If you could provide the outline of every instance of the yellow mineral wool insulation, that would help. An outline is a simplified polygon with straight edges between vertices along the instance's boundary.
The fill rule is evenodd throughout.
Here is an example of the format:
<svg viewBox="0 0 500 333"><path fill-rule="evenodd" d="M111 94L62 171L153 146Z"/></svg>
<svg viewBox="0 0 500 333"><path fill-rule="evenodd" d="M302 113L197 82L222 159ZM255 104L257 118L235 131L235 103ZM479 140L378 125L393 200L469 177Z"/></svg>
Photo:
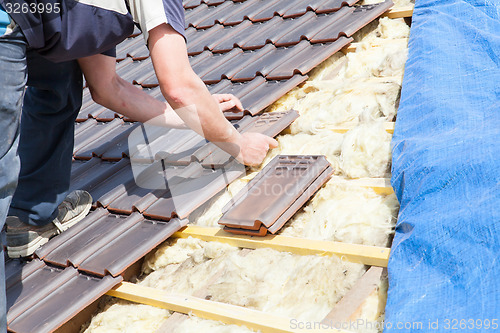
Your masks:
<svg viewBox="0 0 500 333"><path fill-rule="evenodd" d="M192 316L187 319L178 325L171 333L191 333L195 332L212 333L250 333L256 332L245 327L234 325L224 325L223 323L215 321L201 319L197 317Z"/></svg>
<svg viewBox="0 0 500 333"><path fill-rule="evenodd" d="M309 78L307 82L315 81L330 80L336 77L339 68L343 65L346 60L345 55L341 52L337 52L318 66L312 70L309 74Z"/></svg>
<svg viewBox="0 0 500 333"><path fill-rule="evenodd" d="M361 309L360 308L360 313L355 320L360 320L359 323L363 323L355 331L359 333L377 333L382 332L385 309L387 298L388 283L387 276L384 276L380 282L379 288L377 292L370 295L364 303Z"/></svg>
<svg viewBox="0 0 500 333"><path fill-rule="evenodd" d="M250 308L278 315L307 320L321 320L364 272L364 265L345 262L334 256L303 256L267 249L250 250L246 255L241 255L238 248L216 242L205 242L196 240L202 248L193 251L185 262L172 271L167 264L150 274L139 284L164 290L170 293L190 294L205 287L211 300ZM168 262L158 257L149 259L147 266L161 267L156 261ZM170 245L174 248L182 245L181 239L176 244ZM212 279L210 286L205 286Z"/></svg>
<svg viewBox="0 0 500 333"><path fill-rule="evenodd" d="M399 100L400 84L397 79L361 79L318 81L307 82L303 89L309 93L295 103L294 108L300 113L300 117L291 125L291 133L316 133L321 130L334 128L346 122L367 122L382 118L386 121L392 121L395 117L397 106Z"/></svg>
<svg viewBox="0 0 500 333"><path fill-rule="evenodd" d="M414 3L414 0L392 0L394 4L394 5L391 9L400 7L404 7L415 4ZM364 5L373 4L384 2L380 0L364 0L359 3L360 5Z"/></svg>
<svg viewBox="0 0 500 333"><path fill-rule="evenodd" d="M154 332L159 329L163 321L170 317L170 312L167 310L146 305L137 304L120 300L112 299L107 303L102 311L93 317L88 327L82 332L89 333L135 333Z"/></svg>
<svg viewBox="0 0 500 333"><path fill-rule="evenodd" d="M180 266L176 266L172 269L169 265L162 267L155 261L150 261L147 265L159 267L159 268L145 277L139 284L146 286L164 290L170 293L183 294L191 295L206 284L213 274L214 274L224 267L226 259L231 252L235 253L239 252L238 248L216 242L205 242L198 240L192 240L199 243L200 249L193 251L186 260ZM177 244L182 247L183 243L179 241ZM173 248L179 247L174 245Z"/></svg>
<svg viewBox="0 0 500 333"><path fill-rule="evenodd" d="M192 294L204 289L211 300L250 308L274 314L302 320L320 321L347 292L366 270L363 265L343 261L337 257L317 256L303 256L266 249L251 250L243 255L238 248L216 242L208 242L188 238L164 243L156 255L148 256L145 265L147 271L153 267L157 269L145 277L139 284L163 290L170 293ZM95 316L86 332L154 332L169 316L168 311L122 301L114 300L107 304L104 311ZM206 321L196 318L190 318L174 332L186 332L188 328L206 327L209 332L223 332L223 328L230 332L249 332L246 328L225 326L221 323ZM177 259L173 260L169 257L175 256L175 251L180 251L189 257L180 266Z"/></svg>
<svg viewBox="0 0 500 333"><path fill-rule="evenodd" d="M338 76L345 78L382 77L386 77L390 76L402 78L407 57L407 39L402 40L395 40L391 42L384 42L377 46L370 46L369 44L361 43L355 52L346 54L347 60L345 64L339 71Z"/></svg>
<svg viewBox="0 0 500 333"><path fill-rule="evenodd" d="M347 132L342 143L340 160L342 169L345 175L351 178L372 177L379 178L384 177L386 173L390 170L391 150L390 146L392 137L385 129L382 122L367 124L362 124Z"/></svg>
<svg viewBox="0 0 500 333"><path fill-rule="evenodd" d="M195 251L201 248L200 243L194 239L190 238L181 240L179 239L168 239L160 248L146 256L146 260L144 262L142 270L144 274L148 274L163 267L170 266L182 263L189 258L189 255Z"/></svg>
<svg viewBox="0 0 500 333"><path fill-rule="evenodd" d="M331 181L318 192L304 209L300 211L285 225L280 234L286 236L323 240L327 240L375 246L389 246L389 236L392 234L399 206L397 199L394 194L384 197L376 194L373 190L345 185L338 185Z"/></svg>
<svg viewBox="0 0 500 333"><path fill-rule="evenodd" d="M288 155L292 155L296 154L303 155L325 155L328 160L331 164L336 174L342 174L352 178L373 177L384 177L389 170L391 135L386 132L382 122L373 122L359 125L345 134L341 134L326 130L322 130L315 134L307 134L303 133L283 135L277 138L279 146L271 151L266 158L266 163L279 154Z"/></svg>
<svg viewBox="0 0 500 333"><path fill-rule="evenodd" d="M410 32L410 27L408 26L403 18L393 19L387 17L383 17L378 20L373 21L353 35L354 42L361 42L369 44L376 44L381 42L381 40L408 39Z"/></svg>
<svg viewBox="0 0 500 333"><path fill-rule="evenodd" d="M363 273L364 269L363 265L344 262L334 256L329 257L321 256L301 256L269 249L257 249L243 257L236 254L231 254L223 276L214 284L208 288L213 301L225 302L291 318L302 320L321 320L350 288Z"/></svg>

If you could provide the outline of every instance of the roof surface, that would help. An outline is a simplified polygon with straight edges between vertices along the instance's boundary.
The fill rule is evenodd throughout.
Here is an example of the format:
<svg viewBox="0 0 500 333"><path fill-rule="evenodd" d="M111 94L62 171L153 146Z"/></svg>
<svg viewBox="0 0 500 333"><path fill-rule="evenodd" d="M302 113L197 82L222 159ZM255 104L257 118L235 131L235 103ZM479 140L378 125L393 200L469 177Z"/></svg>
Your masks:
<svg viewBox="0 0 500 333"><path fill-rule="evenodd" d="M25 266L10 260L7 265L7 294L9 301L9 329L16 332L51 332L122 280L119 274L183 226L190 213L225 188L228 183L244 174L244 169L232 168L234 161L214 145L186 130L163 129L150 136L149 148L154 147L154 151L129 146L129 139L144 129L142 125L120 116L92 102L88 91L85 87L83 107L77 119L71 189L85 189L93 195L95 209L73 229L55 238L35 253L36 259ZM307 78L310 70L352 41L351 35L384 12L393 4L390 0L378 5L352 7L354 0L348 3L337 0L295 1L234 0L202 1L185 1L188 47L192 66L208 86L211 93L232 93L241 99L246 110L243 114L228 114L239 131L255 131L275 137L299 116L295 111L257 115L264 109ZM139 86L152 96L162 99L148 52L137 32L117 47L117 72L125 79ZM172 175L166 188L140 187L131 165L142 162L147 166L139 175L147 180L158 175L158 170L167 170Z"/></svg>

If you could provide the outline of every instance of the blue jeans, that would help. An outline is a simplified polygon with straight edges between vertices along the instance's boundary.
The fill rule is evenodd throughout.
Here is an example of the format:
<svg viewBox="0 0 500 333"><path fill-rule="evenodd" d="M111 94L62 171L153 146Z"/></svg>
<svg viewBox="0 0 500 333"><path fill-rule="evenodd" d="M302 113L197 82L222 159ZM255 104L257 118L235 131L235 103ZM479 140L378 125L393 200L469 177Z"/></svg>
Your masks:
<svg viewBox="0 0 500 333"><path fill-rule="evenodd" d="M26 41L19 29L15 29L11 34L0 37L0 157L0 228L3 228L9 205L16 187L20 164L18 155L17 155L19 119L21 111L24 90L27 78L26 53ZM0 248L0 290L2 290L0 297L0 332L6 332L6 314L4 258L3 245Z"/></svg>
<svg viewBox="0 0 500 333"><path fill-rule="evenodd" d="M28 70L28 88L25 95L20 128L20 140L18 150L21 162L21 166L17 188L10 207L9 215L17 216L25 223L37 226L42 226L51 222L58 215L58 206L68 194L74 141L74 123L82 104L83 77L79 66L76 60L56 64L45 59L34 52L28 52L27 58Z"/></svg>

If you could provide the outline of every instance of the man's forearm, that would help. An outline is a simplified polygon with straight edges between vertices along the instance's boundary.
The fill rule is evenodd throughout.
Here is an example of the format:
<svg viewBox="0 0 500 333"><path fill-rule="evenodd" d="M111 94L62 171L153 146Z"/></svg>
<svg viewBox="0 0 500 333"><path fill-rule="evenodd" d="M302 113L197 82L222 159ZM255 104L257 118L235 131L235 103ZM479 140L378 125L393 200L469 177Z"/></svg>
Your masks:
<svg viewBox="0 0 500 333"><path fill-rule="evenodd" d="M151 30L149 36L149 48L157 76L164 96L172 107L187 125L212 142L219 144L227 143L239 145L242 137L227 120L220 111L219 107L200 78L192 70L188 60L185 42L183 38L167 25L163 24ZM223 147L226 151L231 148Z"/></svg>
<svg viewBox="0 0 500 333"><path fill-rule="evenodd" d="M93 98L96 102L112 110L136 121L158 126L180 128L186 128L185 124L169 105L154 98L117 76L115 70L115 59L104 55L97 55L78 60L85 76Z"/></svg>

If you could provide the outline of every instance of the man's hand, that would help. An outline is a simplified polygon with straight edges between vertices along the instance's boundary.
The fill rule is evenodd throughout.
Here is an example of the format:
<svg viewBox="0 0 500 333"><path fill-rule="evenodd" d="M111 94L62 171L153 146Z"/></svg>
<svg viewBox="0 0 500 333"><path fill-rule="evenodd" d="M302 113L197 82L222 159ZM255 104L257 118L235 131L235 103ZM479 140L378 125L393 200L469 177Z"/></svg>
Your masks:
<svg viewBox="0 0 500 333"><path fill-rule="evenodd" d="M233 112L237 112L244 111L243 107L239 99L235 96L231 94L213 94L212 96L219 105L220 108L222 112L232 111Z"/></svg>
<svg viewBox="0 0 500 333"><path fill-rule="evenodd" d="M257 166L261 164L265 158L269 149L278 147L278 142L274 139L268 136L258 133L253 133L250 132L241 134L241 142L239 146L240 150L237 159L240 163L242 163L248 166Z"/></svg>

